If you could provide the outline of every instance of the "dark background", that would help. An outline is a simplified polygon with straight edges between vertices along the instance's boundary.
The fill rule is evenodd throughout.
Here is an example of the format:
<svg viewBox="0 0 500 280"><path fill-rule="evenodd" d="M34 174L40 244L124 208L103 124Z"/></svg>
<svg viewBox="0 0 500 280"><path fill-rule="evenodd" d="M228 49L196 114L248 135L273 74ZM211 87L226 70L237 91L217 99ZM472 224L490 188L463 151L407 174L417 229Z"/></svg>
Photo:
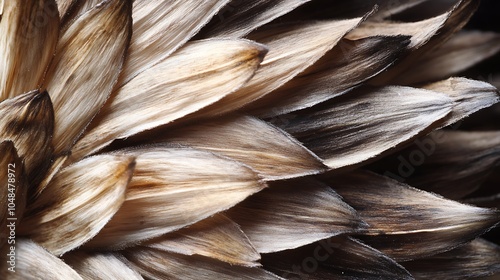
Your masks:
<svg viewBox="0 0 500 280"><path fill-rule="evenodd" d="M482 0L480 7L476 14L473 17L467 26L467 28L486 30L493 31L500 31L500 0Z"/></svg>

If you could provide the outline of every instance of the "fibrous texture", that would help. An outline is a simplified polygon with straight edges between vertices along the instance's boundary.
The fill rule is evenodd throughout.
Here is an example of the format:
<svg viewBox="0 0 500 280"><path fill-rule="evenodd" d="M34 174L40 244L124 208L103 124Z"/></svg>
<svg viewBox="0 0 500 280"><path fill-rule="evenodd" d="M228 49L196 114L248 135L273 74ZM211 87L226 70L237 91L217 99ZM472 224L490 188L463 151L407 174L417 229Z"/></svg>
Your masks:
<svg viewBox="0 0 500 280"><path fill-rule="evenodd" d="M456 279L493 276L500 273L500 248L494 234L500 219L500 146L498 65L500 34L492 30L474 30L467 25L480 5L478 0L365 0L345 1L307 0L2 0L0 10L0 279Z"/></svg>

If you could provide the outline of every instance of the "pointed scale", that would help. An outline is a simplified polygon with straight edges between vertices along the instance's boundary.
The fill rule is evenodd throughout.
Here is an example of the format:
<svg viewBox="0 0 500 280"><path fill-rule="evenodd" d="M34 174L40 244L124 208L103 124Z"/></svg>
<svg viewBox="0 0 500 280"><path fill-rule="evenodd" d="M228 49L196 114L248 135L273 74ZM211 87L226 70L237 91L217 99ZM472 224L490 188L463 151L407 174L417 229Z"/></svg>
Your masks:
<svg viewBox="0 0 500 280"><path fill-rule="evenodd" d="M329 178L329 184L334 189L354 208L358 211L361 217L369 226L366 232L361 235L363 241L398 261L409 260L428 256L447 251L466 243L494 227L500 220L500 211L476 207L445 199L439 196L413 188L386 177L363 171L359 171L348 174Z"/></svg>
<svg viewBox="0 0 500 280"><path fill-rule="evenodd" d="M154 239L145 243L145 246L156 249L190 256L195 255L204 256L222 261L230 264L250 267L259 266L260 255L256 250L247 237L236 223L223 214L217 214L190 226L179 230Z"/></svg>
<svg viewBox="0 0 500 280"><path fill-rule="evenodd" d="M367 80L377 75L389 67L405 52L410 41L407 36L376 36L353 41L344 39L317 62L293 79L264 97L249 105L245 109L255 115L265 118L276 118L280 115L307 108L349 92Z"/></svg>
<svg viewBox="0 0 500 280"><path fill-rule="evenodd" d="M134 1L132 13L133 19L133 32L130 46L126 60L124 70L120 75L119 85L122 86L128 82L134 77L155 65L169 56L174 52L181 47L192 37L218 12L230 1L228 0L206 0L202 1L192 0L163 1L159 0L143 0L139 1Z"/></svg>
<svg viewBox="0 0 500 280"><path fill-rule="evenodd" d="M193 118L212 117L234 111L263 97L284 84L316 62L330 50L350 31L357 27L365 19L361 17L347 20L314 21L296 23L278 24L262 27L246 37L269 47L269 52L264 59L261 66L256 72L255 76L245 85L235 93L206 108L195 114Z"/></svg>
<svg viewBox="0 0 500 280"><path fill-rule="evenodd" d="M274 123L294 136L321 158L325 160L325 164L334 170L357 165L371 159L436 127L440 121L451 111L453 103L451 99L445 95L425 90L398 86L390 86L381 88L362 88L354 92L308 109L280 116L287 122Z"/></svg>
<svg viewBox="0 0 500 280"><path fill-rule="evenodd" d="M135 77L118 91L101 111L87 132L72 150L74 160L78 159L98 151L116 139L125 138L146 130L167 124L199 110L233 93L247 82L254 74L267 51L266 47L247 40L212 39L193 42L189 43L165 60ZM207 53L213 54L207 57Z"/></svg>
<svg viewBox="0 0 500 280"><path fill-rule="evenodd" d="M121 208L100 233L88 243L88 247L109 248L122 248L131 246L145 240L151 239L193 224L231 207L253 194L260 191L266 186L255 172L246 166L234 161L209 152L186 148L177 148L162 146L157 146L116 152L122 155L136 157L137 164L131 181L127 189L126 200Z"/></svg>
<svg viewBox="0 0 500 280"><path fill-rule="evenodd" d="M55 255L61 255L80 246L95 236L118 210L122 205L125 199L125 191L132 175L135 163L133 157L101 155L87 158L64 169L59 172L36 200L36 201L28 206L26 217L18 230L20 234L28 236Z"/></svg>
<svg viewBox="0 0 500 280"><path fill-rule="evenodd" d="M446 117L441 127L447 126L453 124L462 119L482 109L492 106L500 101L500 93L498 89L489 83L462 78L455 78L453 77L446 80L436 82L425 86L422 88L426 89L444 94L453 99L454 103L452 113Z"/></svg>
<svg viewBox="0 0 500 280"><path fill-rule="evenodd" d="M385 31L374 32L378 34L405 34L409 35L407 32L419 34L423 31L430 31L425 34L414 36L413 38L417 44L415 50L384 74L379 76L370 83L376 85L382 85L390 83L400 75L404 75L404 71L410 69L421 60L423 55L437 48L446 42L453 34L462 29L478 8L480 1L472 0L458 0L455 5L446 12L441 15L429 19L414 23L388 23L391 27ZM428 1L423 5L432 5L439 1ZM419 26L419 23L428 23ZM438 19L438 22L433 21Z"/></svg>
<svg viewBox="0 0 500 280"><path fill-rule="evenodd" d="M117 80L123 64L125 54L130 41L132 20L131 15L131 5L130 1L111 0L103 2L69 24L62 34L57 46L57 52L48 71L44 86L48 91L54 104L55 120L54 142L56 154L67 153L80 136L111 94L112 89Z"/></svg>
<svg viewBox="0 0 500 280"><path fill-rule="evenodd" d="M251 197L228 211L229 217L239 224L259 253L267 253L293 249L316 241L346 233L354 233L362 230L366 225L352 208L342 200L340 196L327 186L313 179L299 179L294 181L284 181L271 184L269 188Z"/></svg>
<svg viewBox="0 0 500 280"><path fill-rule="evenodd" d="M226 156L243 163L251 167L266 180L275 180L291 178L320 173L328 169L318 157L308 150L292 137L285 132L263 121L251 116L232 115L218 120L204 122L174 129L167 128L162 134L155 133L155 141L184 145L207 150Z"/></svg>

